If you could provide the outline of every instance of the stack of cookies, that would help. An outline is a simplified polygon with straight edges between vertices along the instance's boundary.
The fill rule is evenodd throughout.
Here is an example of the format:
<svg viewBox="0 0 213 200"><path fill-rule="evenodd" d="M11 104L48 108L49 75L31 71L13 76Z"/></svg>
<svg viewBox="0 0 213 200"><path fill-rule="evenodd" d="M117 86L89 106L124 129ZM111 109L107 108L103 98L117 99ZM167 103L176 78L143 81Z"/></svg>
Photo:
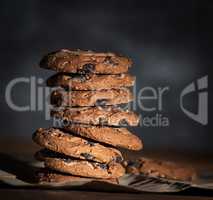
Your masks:
<svg viewBox="0 0 213 200"><path fill-rule="evenodd" d="M58 72L47 80L47 86L57 88L52 92L50 100L53 107L51 111L51 116L56 120L61 122L59 128L38 129L33 135L33 139L36 143L44 148L35 154L36 159L40 161L44 161L45 168L38 176L40 181L75 180L79 178L86 177L102 180L111 180L114 182L126 172L122 165L123 157L120 151L116 147L125 148L131 150L138 150L142 149L142 143L140 139L129 131L125 126L137 126L139 122L139 117L133 112L121 108L120 105L127 104L133 100L133 96L129 88L134 85L135 77L131 76L127 72L132 63L128 58L111 53L97 53L89 51L79 51L61 50L47 55L40 61L40 67L54 70Z"/></svg>

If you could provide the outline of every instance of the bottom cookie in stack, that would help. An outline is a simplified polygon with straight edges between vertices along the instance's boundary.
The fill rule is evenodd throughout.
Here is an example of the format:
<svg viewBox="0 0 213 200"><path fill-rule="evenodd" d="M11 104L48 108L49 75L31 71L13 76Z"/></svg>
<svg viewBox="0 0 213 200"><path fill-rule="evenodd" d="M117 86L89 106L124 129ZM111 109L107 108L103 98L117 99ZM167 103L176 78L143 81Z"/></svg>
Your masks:
<svg viewBox="0 0 213 200"><path fill-rule="evenodd" d="M63 185L68 184L74 182L87 182L91 180L93 181L97 181L106 182L114 184L119 184L118 179L114 178L106 179L88 178L77 176L72 175L64 173L59 173L61 172L56 171L46 168L42 168L37 171L36 172L35 177L38 183L39 182L41 184L46 184L50 183L56 185Z"/></svg>
<svg viewBox="0 0 213 200"><path fill-rule="evenodd" d="M44 163L45 167L50 169L64 173L67 173L72 175L85 177L96 178L117 178L123 175L124 173L124 169L120 163L113 162L107 163L100 163L86 160L82 160L74 158L50 151L46 149L42 149L44 150L41 150L35 154L35 158L40 161L44 161Z"/></svg>
<svg viewBox="0 0 213 200"><path fill-rule="evenodd" d="M50 128L48 129L39 129L35 132L33 136L33 140L38 144L45 148L35 153L35 158L40 161L43 161L46 168L56 171L60 173L65 173L67 177L69 173L69 175L73 176L86 177L100 179L116 179L123 175L125 171L123 167L120 163L123 159L121 153L116 149L111 147L107 147L103 145L78 136L75 136L71 134L55 128ZM44 177L56 177L57 173L52 173L45 171L42 176L44 181ZM72 180L71 177L65 179Z"/></svg>

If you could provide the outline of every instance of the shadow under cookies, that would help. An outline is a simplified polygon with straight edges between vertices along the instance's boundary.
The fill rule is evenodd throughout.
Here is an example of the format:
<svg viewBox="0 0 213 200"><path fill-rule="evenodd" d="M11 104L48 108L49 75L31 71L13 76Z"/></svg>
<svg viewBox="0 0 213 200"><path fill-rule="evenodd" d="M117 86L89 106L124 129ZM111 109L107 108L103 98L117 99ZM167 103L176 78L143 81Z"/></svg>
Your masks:
<svg viewBox="0 0 213 200"><path fill-rule="evenodd" d="M13 175L15 179L16 178L22 181L30 183L34 183L36 182L35 177L35 170L36 172L39 168L33 166L29 164L29 162L22 160L19 159L14 156L4 153L0 152L0 170L7 173L11 174L11 178ZM3 182L1 179L1 173L0 175L0 179L1 183Z"/></svg>

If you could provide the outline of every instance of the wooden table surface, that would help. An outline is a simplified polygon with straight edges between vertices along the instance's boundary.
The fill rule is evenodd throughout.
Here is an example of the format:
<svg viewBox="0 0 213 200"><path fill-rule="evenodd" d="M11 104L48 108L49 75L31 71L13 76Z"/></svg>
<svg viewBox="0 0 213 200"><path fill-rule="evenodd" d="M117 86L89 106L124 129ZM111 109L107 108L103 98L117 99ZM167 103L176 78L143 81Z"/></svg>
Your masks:
<svg viewBox="0 0 213 200"><path fill-rule="evenodd" d="M134 200L132 199L139 200L172 200L202 200L200 199L212 200L213 198L209 196L213 194L209 194L205 193L205 196L200 196L204 194L202 194L198 196L194 196L193 194L156 194L146 193L138 194L116 193L95 192L89 191L63 191L43 190L39 190L9 189L1 189L0 191L1 199L13 199L17 200L22 199L22 200L29 199L36 200L41 199L66 200L66 199L73 200L88 200L92 199L94 200L99 199L104 200L108 199L113 200Z"/></svg>
<svg viewBox="0 0 213 200"><path fill-rule="evenodd" d="M102 199L102 200L109 199L111 200L116 199L120 199L124 200L128 199L132 199L161 200L174 200L178 199L185 200L183 199L189 200L204 199L213 200L213 191L201 189L191 188L179 193L160 193L117 193L90 191L83 190L79 191L71 190L56 190L20 188L18 189L5 184L0 182L0 199L16 199L14 200L22 199L64 199L77 200ZM10 139L0 139L0 170L8 161L7 157L19 157L32 156L34 152L39 148L29 141L25 141L27 142L15 140L11 141ZM171 153L170 154L163 152L143 152L143 154L156 158L165 158L187 163L194 166L198 169L204 168L213 169L213 163L209 161L210 155L197 155L192 156L185 154ZM135 154L128 153L127 155L131 157L136 157L141 155L141 151L140 153L133 153ZM8 163L10 168L12 168L12 163Z"/></svg>

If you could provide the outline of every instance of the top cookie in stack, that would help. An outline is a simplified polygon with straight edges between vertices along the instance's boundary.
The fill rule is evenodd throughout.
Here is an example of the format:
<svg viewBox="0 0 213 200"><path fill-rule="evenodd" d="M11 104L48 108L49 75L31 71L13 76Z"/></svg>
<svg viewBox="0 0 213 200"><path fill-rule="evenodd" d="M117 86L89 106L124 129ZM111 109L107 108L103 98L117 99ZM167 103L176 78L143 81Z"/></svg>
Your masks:
<svg viewBox="0 0 213 200"><path fill-rule="evenodd" d="M114 147L120 147L132 150L139 150L143 147L140 139L129 131L124 127L117 127L126 125L137 126L139 122L139 117L133 112L121 108L117 105L128 103L134 99L129 87L133 86L135 81L134 77L126 73L133 62L128 58L111 53L97 53L90 51L79 51L61 50L56 52L48 54L41 60L40 65L42 68L56 70L58 73L47 80L47 85L51 87L59 87L64 89L57 89L51 93L51 104L58 108L51 111L51 116L69 122L64 126L59 129L54 128L44 129L38 129L33 137L34 141L46 149L41 151L36 154L36 158L45 162L46 167L57 171L73 175L96 178L117 178L124 174L124 170L120 163L123 159L120 151Z"/></svg>
<svg viewBox="0 0 213 200"><path fill-rule="evenodd" d="M51 69L59 72L72 73L84 74L88 73L99 74L120 74L125 73L127 72L129 67L131 66L132 62L131 60L125 57L116 55L112 53L97 53L90 51L83 51L79 50L75 51L71 51L66 49L62 49L62 50L51 53L47 55L42 59L40 63L40 67L48 69Z"/></svg>

